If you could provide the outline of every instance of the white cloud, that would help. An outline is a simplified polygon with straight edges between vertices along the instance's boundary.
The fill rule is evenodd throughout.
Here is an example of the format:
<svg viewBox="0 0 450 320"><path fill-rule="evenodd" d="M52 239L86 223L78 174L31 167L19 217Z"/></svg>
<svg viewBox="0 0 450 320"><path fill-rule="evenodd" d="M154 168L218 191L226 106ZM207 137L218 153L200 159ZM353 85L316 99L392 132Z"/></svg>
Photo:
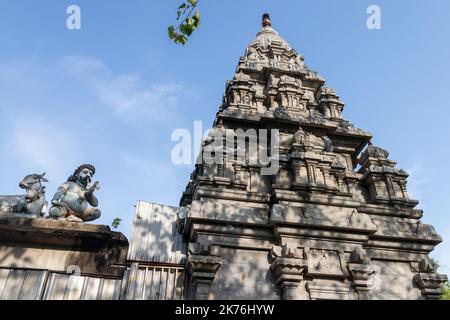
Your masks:
<svg viewBox="0 0 450 320"><path fill-rule="evenodd" d="M103 105L108 107L114 112L121 116L129 116L133 117L146 116L149 121L159 119L166 119L175 117L177 113L177 108L180 103L183 96L192 93L183 85L176 83L169 83L153 85L145 85L140 76L132 73L115 74L101 61L95 58L84 57L80 56L71 56L63 59L63 68L72 76L84 84L99 101Z"/></svg>
<svg viewBox="0 0 450 320"><path fill-rule="evenodd" d="M48 122L36 115L17 117L21 119L12 122L12 142L14 153L25 167L36 170L50 170L49 174L52 178L60 180L67 175L68 164L75 163L77 159L82 158L82 149L76 137L72 135L63 127L53 124L49 125Z"/></svg>

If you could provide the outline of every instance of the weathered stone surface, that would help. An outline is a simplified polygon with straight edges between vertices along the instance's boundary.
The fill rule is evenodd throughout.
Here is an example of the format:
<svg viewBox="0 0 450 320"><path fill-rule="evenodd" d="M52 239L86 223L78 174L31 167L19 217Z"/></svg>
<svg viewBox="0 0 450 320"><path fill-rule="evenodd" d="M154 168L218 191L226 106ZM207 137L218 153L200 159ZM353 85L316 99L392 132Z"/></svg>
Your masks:
<svg viewBox="0 0 450 320"><path fill-rule="evenodd" d="M68 272L72 269L85 274L92 274L106 276L121 276L124 270L113 265L125 265L128 247L128 240L120 233L111 231L107 226L82 224L44 219L9 218L0 218L0 267L6 268L37 269Z"/></svg>
<svg viewBox="0 0 450 320"><path fill-rule="evenodd" d="M303 275L307 269L308 265L307 256L306 252L303 252L295 247L286 244L281 247L277 246L273 247L270 253L271 259L271 269L275 277L275 282L282 290L283 294L282 296L284 300L293 300L297 299L296 290L300 283L303 279Z"/></svg>
<svg viewBox="0 0 450 320"><path fill-rule="evenodd" d="M189 253L187 265L187 270L189 274L191 282L193 286L193 294L190 298L197 300L208 300L210 297L210 289L223 260L212 252L211 243L208 241L199 241L196 243L191 243L189 246Z"/></svg>
<svg viewBox="0 0 450 320"><path fill-rule="evenodd" d="M16 217L39 218L43 217L45 215L47 208L47 202L45 198L45 186L41 183L49 181L45 177L45 173L43 174L34 174L28 175L19 183L19 187L26 191L26 195L18 195L6 196L0 195L0 217Z"/></svg>

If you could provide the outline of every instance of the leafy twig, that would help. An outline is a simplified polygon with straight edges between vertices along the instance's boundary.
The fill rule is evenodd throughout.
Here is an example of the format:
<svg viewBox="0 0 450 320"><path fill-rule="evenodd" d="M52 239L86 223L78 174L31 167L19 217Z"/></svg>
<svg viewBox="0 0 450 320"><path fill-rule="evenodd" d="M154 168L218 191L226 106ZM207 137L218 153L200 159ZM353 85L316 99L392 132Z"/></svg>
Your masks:
<svg viewBox="0 0 450 320"><path fill-rule="evenodd" d="M185 45L192 34L200 25L201 18L200 13L197 9L198 0L186 0L178 7L177 16L178 26L172 25L168 27L168 36L174 43L179 44Z"/></svg>
<svg viewBox="0 0 450 320"><path fill-rule="evenodd" d="M113 228L114 229L118 229L118 228L120 225L122 221L123 220L119 218L115 218L112 223L111 225Z"/></svg>

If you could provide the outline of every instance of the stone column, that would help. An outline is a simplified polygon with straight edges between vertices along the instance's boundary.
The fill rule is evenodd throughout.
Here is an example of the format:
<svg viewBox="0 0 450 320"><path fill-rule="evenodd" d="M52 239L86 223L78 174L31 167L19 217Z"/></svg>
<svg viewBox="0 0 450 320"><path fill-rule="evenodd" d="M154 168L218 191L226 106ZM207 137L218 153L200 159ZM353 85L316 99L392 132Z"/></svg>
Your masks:
<svg viewBox="0 0 450 320"><path fill-rule="evenodd" d="M352 252L350 257L350 261L347 266L350 275L350 279L353 287L358 294L358 300L369 300L370 284L370 279L371 275L376 272L370 263L370 259L368 258L365 250L361 248L357 248Z"/></svg>
<svg viewBox="0 0 450 320"><path fill-rule="evenodd" d="M222 263L222 259L218 256L211 253L211 244L207 242L200 242L189 245L189 255L187 265L187 271L190 276L191 282L194 287L194 300L208 300L211 286L215 278L216 274Z"/></svg>
<svg viewBox="0 0 450 320"><path fill-rule="evenodd" d="M425 300L436 300L440 299L442 292L443 285L449 280L446 275L436 273L435 268L429 261L424 259L419 264L419 273L415 275L414 280L418 287L420 289Z"/></svg>
<svg viewBox="0 0 450 320"><path fill-rule="evenodd" d="M291 247L287 244L282 247L273 247L271 251L271 261L272 259L271 269L275 277L275 280L282 290L282 300L296 300L297 298L296 291L300 283L303 279L303 275L307 269L307 262L301 250Z"/></svg>

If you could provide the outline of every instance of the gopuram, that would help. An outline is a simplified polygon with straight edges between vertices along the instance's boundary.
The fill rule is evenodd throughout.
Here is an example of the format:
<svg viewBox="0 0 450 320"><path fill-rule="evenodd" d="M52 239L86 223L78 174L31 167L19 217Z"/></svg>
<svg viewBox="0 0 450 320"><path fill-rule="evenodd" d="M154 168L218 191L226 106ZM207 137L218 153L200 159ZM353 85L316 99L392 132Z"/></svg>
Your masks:
<svg viewBox="0 0 450 320"><path fill-rule="evenodd" d="M240 59L233 80L227 82L225 93L209 137L204 141L197 163L177 208L138 201L130 244L123 235L108 228L84 223L99 218L98 201L93 194L99 185L90 181L95 172L93 165L80 166L55 194L48 217L44 217L47 204L41 183L46 181L43 174L28 176L20 185L29 195L0 197L0 288L0 299L115 299L132 300L273 299L296 300L438 299L447 277L437 273L429 254L442 240L433 227L421 222L423 211L416 208L419 202L410 198L407 191L408 173L397 167L387 151L372 144L372 134L356 127L341 116L345 105L337 94L318 73L308 68L302 55L298 53L272 28L269 14L264 14L262 28Z"/></svg>

